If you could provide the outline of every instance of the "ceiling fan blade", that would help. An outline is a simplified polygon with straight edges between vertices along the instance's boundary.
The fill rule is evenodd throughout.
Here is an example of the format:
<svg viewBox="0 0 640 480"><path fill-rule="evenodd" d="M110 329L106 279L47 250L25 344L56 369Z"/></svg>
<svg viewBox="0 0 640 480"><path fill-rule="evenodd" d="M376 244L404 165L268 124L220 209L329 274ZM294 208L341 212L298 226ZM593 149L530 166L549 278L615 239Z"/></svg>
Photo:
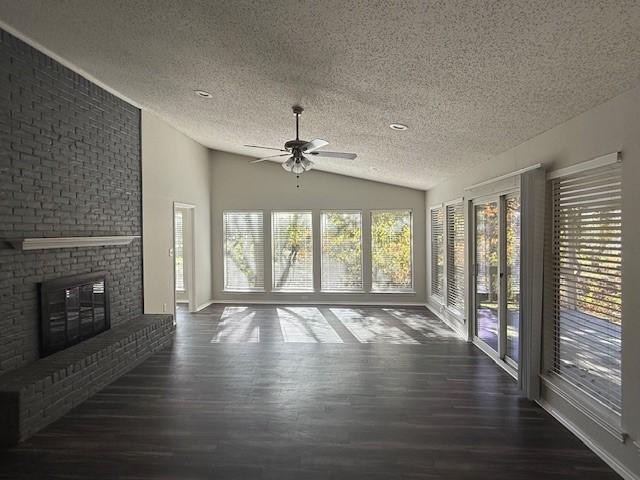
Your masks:
<svg viewBox="0 0 640 480"><path fill-rule="evenodd" d="M244 145L245 147L256 148L266 149L284 152L288 152L287 150L279 148L268 147L253 145Z"/></svg>
<svg viewBox="0 0 640 480"><path fill-rule="evenodd" d="M290 153L288 151L287 153L260 158L251 161L248 163L256 163L271 159L281 157L290 155Z"/></svg>
<svg viewBox="0 0 640 480"><path fill-rule="evenodd" d="M356 158L358 154L350 153L335 152L321 151L315 151L310 154L321 157L334 158L339 158L348 160L352 160Z"/></svg>
<svg viewBox="0 0 640 480"><path fill-rule="evenodd" d="M305 153L309 153L329 144L330 143L322 139L315 139L309 142L308 142L301 147L302 151Z"/></svg>

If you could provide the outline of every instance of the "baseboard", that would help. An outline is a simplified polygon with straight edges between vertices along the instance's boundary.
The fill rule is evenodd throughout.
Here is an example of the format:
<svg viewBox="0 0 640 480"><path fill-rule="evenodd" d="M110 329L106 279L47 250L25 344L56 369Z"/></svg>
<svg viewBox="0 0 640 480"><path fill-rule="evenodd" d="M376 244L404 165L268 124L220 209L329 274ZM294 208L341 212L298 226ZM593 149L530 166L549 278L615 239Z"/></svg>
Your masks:
<svg viewBox="0 0 640 480"><path fill-rule="evenodd" d="M311 300L299 301L277 300L239 300L213 300L208 304L259 305L326 305L349 306L370 306L419 307L425 307L425 303L397 302L364 302L342 301Z"/></svg>
<svg viewBox="0 0 640 480"><path fill-rule="evenodd" d="M632 472L625 466L598 445L591 440L591 438L572 422L556 409L543 399L536 400L536 402L546 411L564 426L587 446L591 450L606 463L617 473L626 480L640 480L640 478Z"/></svg>
<svg viewBox="0 0 640 480"><path fill-rule="evenodd" d="M452 322L439 312L432 306L427 303L422 306L424 306L439 319L444 323L459 336L464 340L468 341L466 332L463 331L459 326Z"/></svg>
<svg viewBox="0 0 640 480"><path fill-rule="evenodd" d="M214 300L210 300L196 307L195 312L198 312L216 302Z"/></svg>

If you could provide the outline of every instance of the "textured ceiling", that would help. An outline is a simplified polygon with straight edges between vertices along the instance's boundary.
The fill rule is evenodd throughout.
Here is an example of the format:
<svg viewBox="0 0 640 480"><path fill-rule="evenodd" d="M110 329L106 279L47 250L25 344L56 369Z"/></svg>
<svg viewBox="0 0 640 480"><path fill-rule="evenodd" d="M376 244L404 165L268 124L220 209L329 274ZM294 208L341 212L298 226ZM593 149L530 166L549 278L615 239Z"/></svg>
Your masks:
<svg viewBox="0 0 640 480"><path fill-rule="evenodd" d="M280 146L294 135L290 106L298 102L306 108L300 125L303 138L321 137L331 142L326 149L359 153L357 161L315 160L319 169L424 189L475 164L520 143L636 85L640 77L640 1L614 1L578 0L393 2L353 1L190 1L0 0L0 20L164 119L207 147L259 157L258 151L241 147L246 143ZM407 123L409 131L396 133L387 127L392 122ZM211 100L198 99L192 90L201 88L214 94Z"/></svg>

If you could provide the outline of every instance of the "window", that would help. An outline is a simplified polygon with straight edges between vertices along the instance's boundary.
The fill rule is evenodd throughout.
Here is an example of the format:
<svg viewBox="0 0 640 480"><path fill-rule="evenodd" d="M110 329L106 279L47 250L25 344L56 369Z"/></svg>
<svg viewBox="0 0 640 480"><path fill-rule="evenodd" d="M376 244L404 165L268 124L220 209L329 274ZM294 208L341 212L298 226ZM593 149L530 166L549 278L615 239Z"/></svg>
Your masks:
<svg viewBox="0 0 640 480"><path fill-rule="evenodd" d="M174 232L175 238L174 242L175 268L175 287L177 291L184 292L185 288L184 261L184 227L183 212L179 210L175 210L174 215Z"/></svg>
<svg viewBox="0 0 640 480"><path fill-rule="evenodd" d="M444 215L442 207L435 207L430 210L431 240L431 295L444 298L444 264L445 260L444 247Z"/></svg>
<svg viewBox="0 0 640 480"><path fill-rule="evenodd" d="M312 212L272 212L272 247L273 251L272 260L273 290L287 292L313 291L313 253L312 230Z"/></svg>
<svg viewBox="0 0 640 480"><path fill-rule="evenodd" d="M390 210L388 211L372 211L371 216L372 250L372 292L411 292L413 288L412 255L412 212L407 210Z"/></svg>
<svg viewBox="0 0 640 480"><path fill-rule="evenodd" d="M343 291L347 292L363 290L362 267L362 216L360 212L336 212L322 212L321 217L321 243L322 247L321 258L322 265L321 272L321 287L323 291Z"/></svg>
<svg viewBox="0 0 640 480"><path fill-rule="evenodd" d="M446 277L447 305L461 313L464 311L464 278L465 250L464 246L465 242L464 213L462 203L451 204L446 206L446 223L447 227L446 250Z"/></svg>
<svg viewBox="0 0 640 480"><path fill-rule="evenodd" d="M247 292L264 290L263 213L258 211L255 212L224 212L224 289L228 291L243 291Z"/></svg>
<svg viewBox="0 0 640 480"><path fill-rule="evenodd" d="M621 167L617 165L558 178L552 181L553 209L553 266L554 300L553 304L554 322L554 372L594 398L616 413L621 411L621 336L622 276L621 271L622 211Z"/></svg>

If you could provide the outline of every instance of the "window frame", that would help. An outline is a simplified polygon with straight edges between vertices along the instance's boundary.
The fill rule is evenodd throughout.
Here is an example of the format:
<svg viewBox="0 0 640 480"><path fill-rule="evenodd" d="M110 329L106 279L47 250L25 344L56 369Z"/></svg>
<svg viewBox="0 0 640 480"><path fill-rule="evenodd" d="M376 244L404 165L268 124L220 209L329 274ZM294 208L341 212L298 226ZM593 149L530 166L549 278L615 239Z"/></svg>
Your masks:
<svg viewBox="0 0 640 480"><path fill-rule="evenodd" d="M369 210L369 225L370 247L369 257L370 271L370 278L371 284L369 292L371 294L415 295L415 273L414 244L415 240L414 229L414 214L412 208L391 208L387 209L373 209ZM379 213L382 212L408 212L410 217L409 225L411 230L410 251L411 273L411 286L407 289L374 289L373 268L373 246L374 238L372 233L373 231L373 217L375 213Z"/></svg>
<svg viewBox="0 0 640 480"><path fill-rule="evenodd" d="M223 226L222 230L223 270L223 292L228 293L266 293L266 282L265 269L266 265L265 246L265 210L241 209L237 209L229 210L225 209L222 213L222 220ZM226 242L227 240L226 236L227 228L225 218L228 213L260 213L262 216L262 247L263 251L262 260L262 287L247 289L227 288Z"/></svg>
<svg viewBox="0 0 640 480"><path fill-rule="evenodd" d="M317 293L315 274L315 253L314 230L314 216L312 210L277 210L271 210L270 223L271 237L270 235L271 249L271 288L270 292L278 294L305 293ZM312 256L311 261L311 271L312 285L311 289L306 289L286 290L275 288L275 274L274 261L275 257L274 252L275 248L274 235L274 216L279 213L306 213L311 215L311 252Z"/></svg>
<svg viewBox="0 0 640 480"><path fill-rule="evenodd" d="M320 293L333 293L342 294L365 293L364 279L365 275L364 268L364 216L362 210L354 209L325 209L320 211L319 221L320 225ZM346 290L324 289L322 279L322 274L324 271L324 257L323 253L324 237L324 230L323 215L327 213L358 213L360 216L360 239L361 253L360 258L361 288L359 289Z"/></svg>

